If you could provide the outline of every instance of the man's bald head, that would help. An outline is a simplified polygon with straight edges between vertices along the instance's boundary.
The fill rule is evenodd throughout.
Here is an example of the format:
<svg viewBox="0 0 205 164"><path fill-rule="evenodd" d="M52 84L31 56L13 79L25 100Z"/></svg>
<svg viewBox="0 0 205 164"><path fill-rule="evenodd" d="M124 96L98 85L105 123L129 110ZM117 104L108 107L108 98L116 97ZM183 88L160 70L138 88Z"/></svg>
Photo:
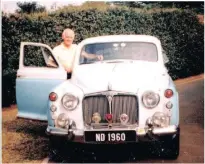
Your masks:
<svg viewBox="0 0 205 164"><path fill-rule="evenodd" d="M62 34L62 38L67 37L73 37L73 39L75 35L73 30L68 28L64 30Z"/></svg>
<svg viewBox="0 0 205 164"><path fill-rule="evenodd" d="M71 29L68 28L64 30L62 34L62 38L64 41L64 45L69 47L73 42L75 35L74 31Z"/></svg>

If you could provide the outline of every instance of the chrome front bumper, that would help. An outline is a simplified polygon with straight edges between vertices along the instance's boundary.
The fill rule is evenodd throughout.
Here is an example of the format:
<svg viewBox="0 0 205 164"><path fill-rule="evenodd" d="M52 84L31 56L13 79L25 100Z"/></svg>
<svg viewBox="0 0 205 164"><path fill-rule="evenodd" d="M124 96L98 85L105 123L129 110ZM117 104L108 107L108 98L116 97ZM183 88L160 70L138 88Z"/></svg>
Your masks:
<svg viewBox="0 0 205 164"><path fill-rule="evenodd" d="M94 131L92 130L99 131L108 131L106 130L112 131L119 130L123 131L132 130L136 131L136 142L138 142L142 139L143 141L144 139L149 141L151 138L156 140L156 138L157 136L170 135L176 134L179 128L177 127L179 126L171 125L170 126L162 128L154 128L150 129L146 128L139 128L139 127L132 129L134 128L120 128L110 129L106 128L100 129L86 129L83 131ZM55 136L59 136L66 137L68 141L76 142L85 143L83 132L80 136L79 134L79 130L75 130L69 129L71 130L62 129L49 126L48 126L46 130L47 135Z"/></svg>

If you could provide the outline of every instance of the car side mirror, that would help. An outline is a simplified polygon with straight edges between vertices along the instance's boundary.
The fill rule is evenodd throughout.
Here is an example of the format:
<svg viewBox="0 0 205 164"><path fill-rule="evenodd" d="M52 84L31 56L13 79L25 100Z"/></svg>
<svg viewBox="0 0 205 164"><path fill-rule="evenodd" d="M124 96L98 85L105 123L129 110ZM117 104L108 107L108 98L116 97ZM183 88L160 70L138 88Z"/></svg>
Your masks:
<svg viewBox="0 0 205 164"><path fill-rule="evenodd" d="M164 50L162 50L163 59L165 64L166 64L170 61L169 60Z"/></svg>

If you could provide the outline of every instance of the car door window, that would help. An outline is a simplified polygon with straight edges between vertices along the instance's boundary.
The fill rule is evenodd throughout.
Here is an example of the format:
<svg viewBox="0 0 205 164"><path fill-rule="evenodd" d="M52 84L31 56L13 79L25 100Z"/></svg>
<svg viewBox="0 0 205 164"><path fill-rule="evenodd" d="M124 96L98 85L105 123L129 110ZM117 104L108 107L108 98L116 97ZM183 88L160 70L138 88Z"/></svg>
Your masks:
<svg viewBox="0 0 205 164"><path fill-rule="evenodd" d="M50 67L57 68L58 66L57 62L56 61L53 57L51 52L47 48L38 46L29 45L25 45L24 48L24 66L29 67Z"/></svg>

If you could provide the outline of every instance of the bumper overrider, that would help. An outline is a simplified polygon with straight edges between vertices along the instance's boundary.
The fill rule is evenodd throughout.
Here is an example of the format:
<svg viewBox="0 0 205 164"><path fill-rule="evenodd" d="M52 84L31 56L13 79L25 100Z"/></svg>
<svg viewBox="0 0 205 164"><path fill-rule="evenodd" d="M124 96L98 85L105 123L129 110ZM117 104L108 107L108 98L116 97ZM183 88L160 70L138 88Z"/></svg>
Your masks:
<svg viewBox="0 0 205 164"><path fill-rule="evenodd" d="M166 127L157 127L147 128L149 127L143 128L138 127L132 128L110 128L96 129L86 128L83 130L79 130L70 128L69 130L48 126L46 130L46 134L50 136L62 137L66 137L68 141L72 142L85 143L93 143L91 144L100 143L121 143L138 142L142 142L157 141L161 139L161 137L165 137L168 136L172 138L173 138L178 134L180 129L179 126L174 125L170 125ZM132 135L132 139L128 141L124 138L130 135ZM118 134L121 135L121 138L113 140L113 138L111 137L118 138L116 137ZM90 133L91 137L87 137ZM113 135L116 134L116 136ZM109 139L104 139L107 138Z"/></svg>

